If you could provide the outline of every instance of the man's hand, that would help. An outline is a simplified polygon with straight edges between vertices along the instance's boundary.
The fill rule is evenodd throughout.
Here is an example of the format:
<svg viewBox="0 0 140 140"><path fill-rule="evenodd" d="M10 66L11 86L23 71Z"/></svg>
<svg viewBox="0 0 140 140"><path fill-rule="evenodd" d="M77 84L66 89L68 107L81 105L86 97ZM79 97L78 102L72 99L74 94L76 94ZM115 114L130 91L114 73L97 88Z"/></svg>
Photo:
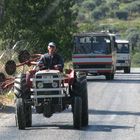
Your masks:
<svg viewBox="0 0 140 140"><path fill-rule="evenodd" d="M54 65L54 68L57 70L59 70L60 67L58 65Z"/></svg>
<svg viewBox="0 0 140 140"><path fill-rule="evenodd" d="M62 72L62 65L60 64L56 65L54 65L54 67L57 71L58 70Z"/></svg>

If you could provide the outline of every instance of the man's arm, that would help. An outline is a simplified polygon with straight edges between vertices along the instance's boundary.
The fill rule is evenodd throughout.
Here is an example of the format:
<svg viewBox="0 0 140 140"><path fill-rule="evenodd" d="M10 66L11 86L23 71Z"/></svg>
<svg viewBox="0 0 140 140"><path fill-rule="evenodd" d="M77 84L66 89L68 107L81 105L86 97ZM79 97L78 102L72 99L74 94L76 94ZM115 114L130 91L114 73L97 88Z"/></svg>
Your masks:
<svg viewBox="0 0 140 140"><path fill-rule="evenodd" d="M38 61L37 65L41 71L42 70L46 68L44 61L45 63L45 55L42 55L39 61Z"/></svg>
<svg viewBox="0 0 140 140"><path fill-rule="evenodd" d="M64 61L60 55L57 55L58 63L59 64L54 65L54 68L59 70L62 71L63 71L64 65Z"/></svg>

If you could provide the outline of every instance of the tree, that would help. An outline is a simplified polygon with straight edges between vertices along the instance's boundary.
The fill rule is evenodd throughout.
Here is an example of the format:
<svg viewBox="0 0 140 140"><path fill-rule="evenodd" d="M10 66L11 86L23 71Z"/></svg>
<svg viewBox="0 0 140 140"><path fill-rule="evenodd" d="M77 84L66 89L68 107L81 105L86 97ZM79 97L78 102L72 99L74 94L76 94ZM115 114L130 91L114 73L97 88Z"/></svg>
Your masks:
<svg viewBox="0 0 140 140"><path fill-rule="evenodd" d="M91 1L84 1L82 5L83 5L83 7L87 10L91 11L97 6L92 2L94 1L89 2Z"/></svg>
<svg viewBox="0 0 140 140"><path fill-rule="evenodd" d="M77 12L72 10L73 5L76 4L74 0L69 1L65 0L62 1L58 0L38 0L40 1L34 0L16 0L8 1L10 0L5 0L5 14L3 22L0 25L1 32L0 33L2 39L4 40L8 40L12 46L16 41L21 40L25 40L29 42L29 47L33 52L38 51L41 53L45 51L46 51L46 47L49 41L54 41L59 46L57 51L61 51L65 57L66 58L70 58L70 53L67 51L72 49L72 47L71 43L73 32L77 31L76 30L76 26L74 22L76 18L77 14Z"/></svg>
<svg viewBox="0 0 140 140"><path fill-rule="evenodd" d="M120 19L127 20L128 18L128 11L117 11L116 13L116 17Z"/></svg>
<svg viewBox="0 0 140 140"><path fill-rule="evenodd" d="M138 1L130 3L126 9L131 13L136 13L136 12L140 13L140 2Z"/></svg>
<svg viewBox="0 0 140 140"><path fill-rule="evenodd" d="M106 1L104 0L94 0L95 5L98 6L102 4L102 3L106 3Z"/></svg>
<svg viewBox="0 0 140 140"><path fill-rule="evenodd" d="M119 9L119 2L117 1L111 1L108 5L112 10L117 9Z"/></svg>
<svg viewBox="0 0 140 140"><path fill-rule="evenodd" d="M128 33L127 38L130 42L132 46L132 50L135 50L137 48L139 51L140 49L140 32L137 28L137 30L132 29L128 31L127 30L127 35ZM130 32L129 33L129 31L130 31Z"/></svg>
<svg viewBox="0 0 140 140"><path fill-rule="evenodd" d="M97 10L95 10L91 13L91 17L97 20L101 19L103 15L101 14L103 14L102 11L101 12L98 8Z"/></svg>
<svg viewBox="0 0 140 140"><path fill-rule="evenodd" d="M4 14L3 10L4 8L4 0L1 0L0 3L0 23L2 21Z"/></svg>

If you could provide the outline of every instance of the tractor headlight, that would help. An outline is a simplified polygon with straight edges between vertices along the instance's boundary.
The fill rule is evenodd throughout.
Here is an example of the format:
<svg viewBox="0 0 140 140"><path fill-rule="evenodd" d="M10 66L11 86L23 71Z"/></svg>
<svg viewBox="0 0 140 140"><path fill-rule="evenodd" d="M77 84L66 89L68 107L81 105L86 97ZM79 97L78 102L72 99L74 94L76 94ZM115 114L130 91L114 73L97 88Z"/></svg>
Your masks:
<svg viewBox="0 0 140 140"><path fill-rule="evenodd" d="M42 82L38 82L37 85L38 88L43 88L43 83Z"/></svg>
<svg viewBox="0 0 140 140"><path fill-rule="evenodd" d="M53 89L54 88L58 87L58 83L57 82L53 82L52 85Z"/></svg>

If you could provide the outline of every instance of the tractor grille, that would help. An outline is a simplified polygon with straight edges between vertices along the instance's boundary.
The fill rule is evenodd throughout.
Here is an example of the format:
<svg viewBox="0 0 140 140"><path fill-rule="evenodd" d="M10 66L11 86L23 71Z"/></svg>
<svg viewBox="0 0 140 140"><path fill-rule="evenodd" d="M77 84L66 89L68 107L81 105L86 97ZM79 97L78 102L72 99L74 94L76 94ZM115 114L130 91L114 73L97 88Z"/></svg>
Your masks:
<svg viewBox="0 0 140 140"><path fill-rule="evenodd" d="M59 78L58 75L52 75L54 76L50 75L36 75L36 79L40 79L40 80L35 82L37 83L34 85L36 85L36 89L49 89L52 90L50 89L60 88L61 84L61 81L59 80L53 80L53 78ZM39 96L40 95L58 95L62 93L59 91L37 91L37 95ZM43 87L41 88L38 87L39 82L40 84L41 82ZM43 78L46 77L46 81L42 81L41 79ZM51 81L49 78L47 81L47 76L51 76ZM55 82L55 88L53 85Z"/></svg>

